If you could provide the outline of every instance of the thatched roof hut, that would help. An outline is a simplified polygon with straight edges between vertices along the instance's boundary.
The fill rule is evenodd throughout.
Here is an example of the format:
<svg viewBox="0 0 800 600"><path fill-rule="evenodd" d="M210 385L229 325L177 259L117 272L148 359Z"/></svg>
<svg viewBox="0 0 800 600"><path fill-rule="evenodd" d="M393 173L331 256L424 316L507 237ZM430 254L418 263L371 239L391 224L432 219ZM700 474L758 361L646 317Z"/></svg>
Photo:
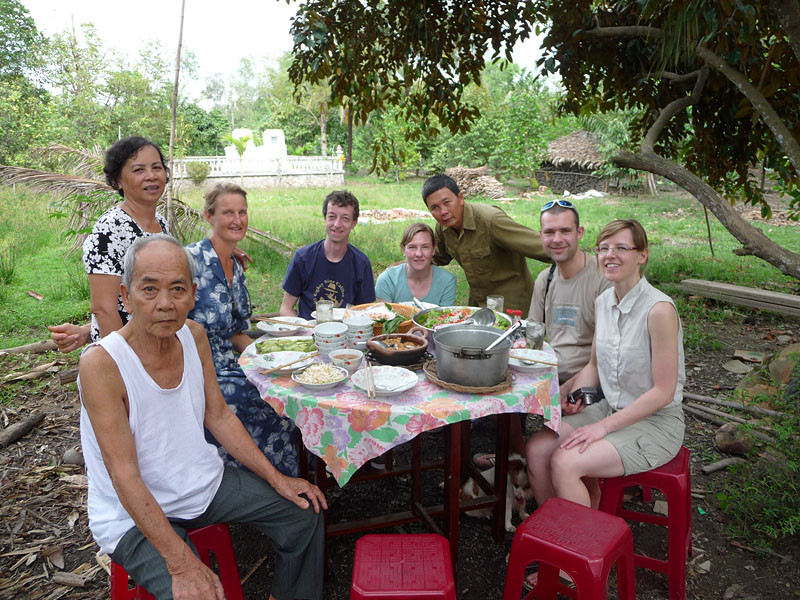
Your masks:
<svg viewBox="0 0 800 600"><path fill-rule="evenodd" d="M555 140L548 145L548 156L545 162L555 167L567 170L581 170L592 171L603 165L605 161L598 148L597 141L594 135L584 130L580 130Z"/></svg>

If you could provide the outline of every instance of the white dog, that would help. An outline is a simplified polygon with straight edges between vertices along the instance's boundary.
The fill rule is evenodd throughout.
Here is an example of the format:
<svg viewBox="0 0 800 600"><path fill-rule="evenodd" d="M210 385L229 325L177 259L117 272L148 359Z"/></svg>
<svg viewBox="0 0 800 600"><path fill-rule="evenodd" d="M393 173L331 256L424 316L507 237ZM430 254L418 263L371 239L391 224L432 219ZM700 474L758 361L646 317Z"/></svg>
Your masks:
<svg viewBox="0 0 800 600"><path fill-rule="evenodd" d="M506 495L505 531L513 532L516 528L512 524L512 512L517 512L522 520L526 519L529 515L526 510L526 502L533 498L533 493L529 485L525 460L519 454L511 454L508 460L508 477ZM470 478L463 485L461 491L461 500L467 500L478 498L486 495L474 479ZM485 508L466 512L467 515L478 518L492 518L492 508ZM492 485L494 481L494 467L482 472L483 477Z"/></svg>

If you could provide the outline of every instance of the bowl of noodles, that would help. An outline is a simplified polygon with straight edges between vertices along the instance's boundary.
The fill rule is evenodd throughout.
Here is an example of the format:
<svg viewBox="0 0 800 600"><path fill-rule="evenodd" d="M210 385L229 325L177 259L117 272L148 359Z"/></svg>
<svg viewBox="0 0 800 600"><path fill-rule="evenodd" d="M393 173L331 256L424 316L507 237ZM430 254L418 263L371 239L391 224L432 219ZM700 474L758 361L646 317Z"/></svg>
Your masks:
<svg viewBox="0 0 800 600"><path fill-rule="evenodd" d="M349 378L349 372L344 368L325 363L316 363L303 369L298 369L292 373L291 379L302 386L310 390L316 391L329 389L339 385Z"/></svg>

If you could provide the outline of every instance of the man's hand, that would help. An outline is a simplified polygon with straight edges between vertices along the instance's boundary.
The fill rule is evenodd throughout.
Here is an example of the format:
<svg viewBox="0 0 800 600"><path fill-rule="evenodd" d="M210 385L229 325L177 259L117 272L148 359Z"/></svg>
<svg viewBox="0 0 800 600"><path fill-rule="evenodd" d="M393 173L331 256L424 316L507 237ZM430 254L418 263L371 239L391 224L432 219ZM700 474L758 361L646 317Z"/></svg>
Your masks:
<svg viewBox="0 0 800 600"><path fill-rule="evenodd" d="M66 353L70 352L83 346L90 342L90 325L79 326L69 323L65 323L57 326L47 326L51 333L51 338L56 344L61 352Z"/></svg>
<svg viewBox="0 0 800 600"><path fill-rule="evenodd" d="M247 252L246 252L240 248L235 247L233 253L234 258L239 262L245 272L247 270L248 266L254 262Z"/></svg>
<svg viewBox="0 0 800 600"><path fill-rule="evenodd" d="M188 546L185 546L185 550L178 561L169 561L167 566L172 579L172 588L174 600L225 600L224 590L219 578L194 555Z"/></svg>
<svg viewBox="0 0 800 600"><path fill-rule="evenodd" d="M324 495L317 486L304 479L285 476L280 473L280 477L275 482L270 482L277 493L304 509L309 508L309 500L313 505L316 513L320 513L320 507L327 510L328 506ZM303 498L300 494L304 494L308 499Z"/></svg>

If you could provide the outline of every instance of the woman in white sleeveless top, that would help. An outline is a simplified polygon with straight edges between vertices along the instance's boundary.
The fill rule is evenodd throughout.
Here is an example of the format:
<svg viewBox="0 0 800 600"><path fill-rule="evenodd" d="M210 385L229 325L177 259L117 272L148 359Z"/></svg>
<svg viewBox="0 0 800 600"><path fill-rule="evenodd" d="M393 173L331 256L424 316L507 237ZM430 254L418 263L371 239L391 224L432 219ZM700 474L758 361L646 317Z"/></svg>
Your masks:
<svg viewBox="0 0 800 600"><path fill-rule="evenodd" d="M685 376L681 324L673 301L648 283L643 274L649 255L647 236L641 224L634 220L614 220L598 235L596 251L600 268L613 286L598 297L596 307L596 327L591 360L577 376L572 388L602 387L606 399L588 406L581 401L571 405L567 398L560 399L564 416L560 438L547 429L535 434L527 443L527 465L535 498L540 506L550 497L561 497L589 506L597 506L599 499L598 478L622 476L650 470L666 463L676 455L683 441L684 423L681 405Z"/></svg>

